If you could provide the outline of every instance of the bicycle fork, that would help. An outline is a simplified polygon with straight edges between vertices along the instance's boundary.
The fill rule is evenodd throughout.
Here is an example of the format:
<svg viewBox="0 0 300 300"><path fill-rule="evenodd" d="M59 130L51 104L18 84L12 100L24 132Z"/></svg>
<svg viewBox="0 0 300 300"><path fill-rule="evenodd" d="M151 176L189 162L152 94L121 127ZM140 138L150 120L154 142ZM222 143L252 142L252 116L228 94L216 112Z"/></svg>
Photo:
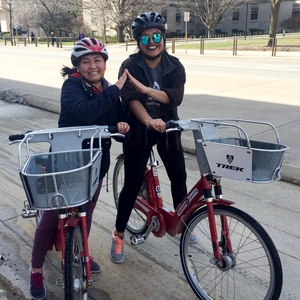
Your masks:
<svg viewBox="0 0 300 300"><path fill-rule="evenodd" d="M84 206L80 206L77 212L68 212L64 209L59 211L59 240L58 243L60 244L55 247L59 247L62 253L61 257L62 257L61 267L64 274L65 262L65 248L66 232L69 227L74 227L78 225L80 226L83 242L83 253L80 253L81 256L84 256L85 266L85 270L86 282L87 286L84 288L86 291L87 287L91 285L93 281L98 281L98 275L96 280L91 280L91 276L90 261L88 243L88 235L86 221L86 212ZM59 278L56 282L56 286L64 286L64 278ZM92 274L95 275L97 274Z"/></svg>
<svg viewBox="0 0 300 300"><path fill-rule="evenodd" d="M221 230L221 238L219 243L217 228L215 217L213 204L212 189L210 185L208 180L205 180L204 186L205 184L204 194L207 206L207 211L209 223L211 237L212 247L214 255L214 258L212 258L211 262L219 267L219 268L224 270L230 268L233 264L232 247L230 237L228 224L226 216L220 214ZM219 181L213 182L214 186L215 195L217 199L222 199L222 191L221 186ZM221 248L223 249L221 254Z"/></svg>

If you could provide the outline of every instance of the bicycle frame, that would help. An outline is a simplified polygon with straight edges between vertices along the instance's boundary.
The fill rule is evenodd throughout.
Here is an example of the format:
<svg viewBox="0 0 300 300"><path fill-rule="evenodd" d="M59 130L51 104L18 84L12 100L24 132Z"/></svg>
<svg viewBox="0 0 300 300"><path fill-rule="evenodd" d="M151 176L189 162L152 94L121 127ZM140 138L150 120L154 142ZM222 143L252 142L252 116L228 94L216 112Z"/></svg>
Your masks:
<svg viewBox="0 0 300 300"><path fill-rule="evenodd" d="M148 200L138 196L135 202L134 208L135 207L147 216L147 220L152 220L152 224L148 224L149 228L144 237L145 240L151 232L157 237L163 237L167 232L171 237L181 233L186 221L191 215L195 211L206 205L207 207L210 225L211 239L213 244L214 254L219 261L222 261L218 243L218 234L216 228L213 210L214 204L219 204L227 206L234 204L234 202L228 200L222 199L221 188L220 181L213 180L212 176L207 176L203 175L189 192L178 207L175 212L168 209L163 205L163 200L161 195L161 191L156 162L153 150L152 149L150 157L150 166L147 166L145 173L145 179L149 195ZM228 245L231 245L228 231L228 227L226 217L222 216L222 234ZM216 197L213 199L211 188L214 183Z"/></svg>
<svg viewBox="0 0 300 300"><path fill-rule="evenodd" d="M83 255L86 262L85 266L86 270L86 280L88 284L90 282L91 272L89 260L89 256L88 237L86 222L86 214L85 205L82 206L69 209L70 210L64 209L60 210L58 215L59 219L59 225L58 229L59 239L55 241L55 247L57 251L61 250L62 253L61 258L62 256L61 267L63 272L64 270L65 246L67 228L71 227L76 227L79 223L81 230L83 239L84 251Z"/></svg>

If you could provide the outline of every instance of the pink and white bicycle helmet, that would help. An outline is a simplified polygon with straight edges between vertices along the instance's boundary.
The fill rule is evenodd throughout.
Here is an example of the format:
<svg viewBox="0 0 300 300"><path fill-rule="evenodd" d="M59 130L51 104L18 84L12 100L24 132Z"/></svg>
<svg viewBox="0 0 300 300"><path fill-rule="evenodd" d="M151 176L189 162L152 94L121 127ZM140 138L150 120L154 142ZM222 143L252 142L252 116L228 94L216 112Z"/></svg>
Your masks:
<svg viewBox="0 0 300 300"><path fill-rule="evenodd" d="M83 57L89 54L99 54L103 57L105 61L108 59L108 53L106 49L106 46L100 41L95 38L84 38L76 42L72 49L71 54L71 61L74 66L77 67L82 57Z"/></svg>

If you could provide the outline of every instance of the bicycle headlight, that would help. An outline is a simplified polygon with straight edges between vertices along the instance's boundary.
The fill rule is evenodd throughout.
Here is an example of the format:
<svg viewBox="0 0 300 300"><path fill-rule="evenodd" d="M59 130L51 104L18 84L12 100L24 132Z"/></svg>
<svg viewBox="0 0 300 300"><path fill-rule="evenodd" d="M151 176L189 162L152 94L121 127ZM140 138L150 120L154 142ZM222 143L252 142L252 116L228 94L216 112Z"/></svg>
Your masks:
<svg viewBox="0 0 300 300"><path fill-rule="evenodd" d="M52 204L57 207L61 207L64 202L64 196L60 194L55 194L52 198Z"/></svg>

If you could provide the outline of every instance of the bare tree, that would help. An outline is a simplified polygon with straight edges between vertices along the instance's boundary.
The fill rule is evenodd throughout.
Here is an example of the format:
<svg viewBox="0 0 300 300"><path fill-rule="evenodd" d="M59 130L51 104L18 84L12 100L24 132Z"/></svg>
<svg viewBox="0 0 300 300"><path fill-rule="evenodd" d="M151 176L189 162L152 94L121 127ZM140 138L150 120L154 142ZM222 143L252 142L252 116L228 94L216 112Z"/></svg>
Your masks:
<svg viewBox="0 0 300 300"><path fill-rule="evenodd" d="M300 28L300 16L295 16L297 17L291 17L286 19L281 22L281 26L286 29L295 30L299 30Z"/></svg>
<svg viewBox="0 0 300 300"><path fill-rule="evenodd" d="M13 0L6 0L3 2L7 5L3 7L3 9L8 11L9 13L9 22L10 34L12 38L13 36ZM13 41L11 38L11 42L13 45Z"/></svg>
<svg viewBox="0 0 300 300"><path fill-rule="evenodd" d="M277 27L278 23L278 19L279 11L282 0L271 0L271 18L270 23L269 36L268 47L271 47L274 39L276 38Z"/></svg>
<svg viewBox="0 0 300 300"><path fill-rule="evenodd" d="M97 0L90 0L90 8L94 10L99 14L97 19L105 28L108 24L113 28L115 28L117 32L119 42L124 42L124 32L131 24L136 17L143 12L153 10L157 5L157 1L153 0L105 0L101 1Z"/></svg>
<svg viewBox="0 0 300 300"><path fill-rule="evenodd" d="M36 26L36 21L38 17L36 8L33 0L26 0L21 2L20 0L15 0L18 1L18 5L16 5L16 7L14 11L14 18L20 27L22 27L26 28L28 35L28 42L30 39L30 34L29 36L30 28L34 28L38 26Z"/></svg>
<svg viewBox="0 0 300 300"><path fill-rule="evenodd" d="M69 32L73 32L75 23L78 22L82 25L82 8L79 0L78 1L64 0L33 0L39 17L36 21L37 22L36 26L41 28L45 31L46 35L49 35L51 31L54 31L56 35L61 35L63 34L67 36Z"/></svg>
<svg viewBox="0 0 300 300"><path fill-rule="evenodd" d="M233 10L238 8L244 5L244 3L240 1L234 0L189 0L187 1L183 0L179 0L180 5L184 7L189 11L190 11L191 17L196 24L198 20L207 28L208 33L208 37L210 37L217 24L221 23L224 19L231 17L228 13L226 18L226 13Z"/></svg>

